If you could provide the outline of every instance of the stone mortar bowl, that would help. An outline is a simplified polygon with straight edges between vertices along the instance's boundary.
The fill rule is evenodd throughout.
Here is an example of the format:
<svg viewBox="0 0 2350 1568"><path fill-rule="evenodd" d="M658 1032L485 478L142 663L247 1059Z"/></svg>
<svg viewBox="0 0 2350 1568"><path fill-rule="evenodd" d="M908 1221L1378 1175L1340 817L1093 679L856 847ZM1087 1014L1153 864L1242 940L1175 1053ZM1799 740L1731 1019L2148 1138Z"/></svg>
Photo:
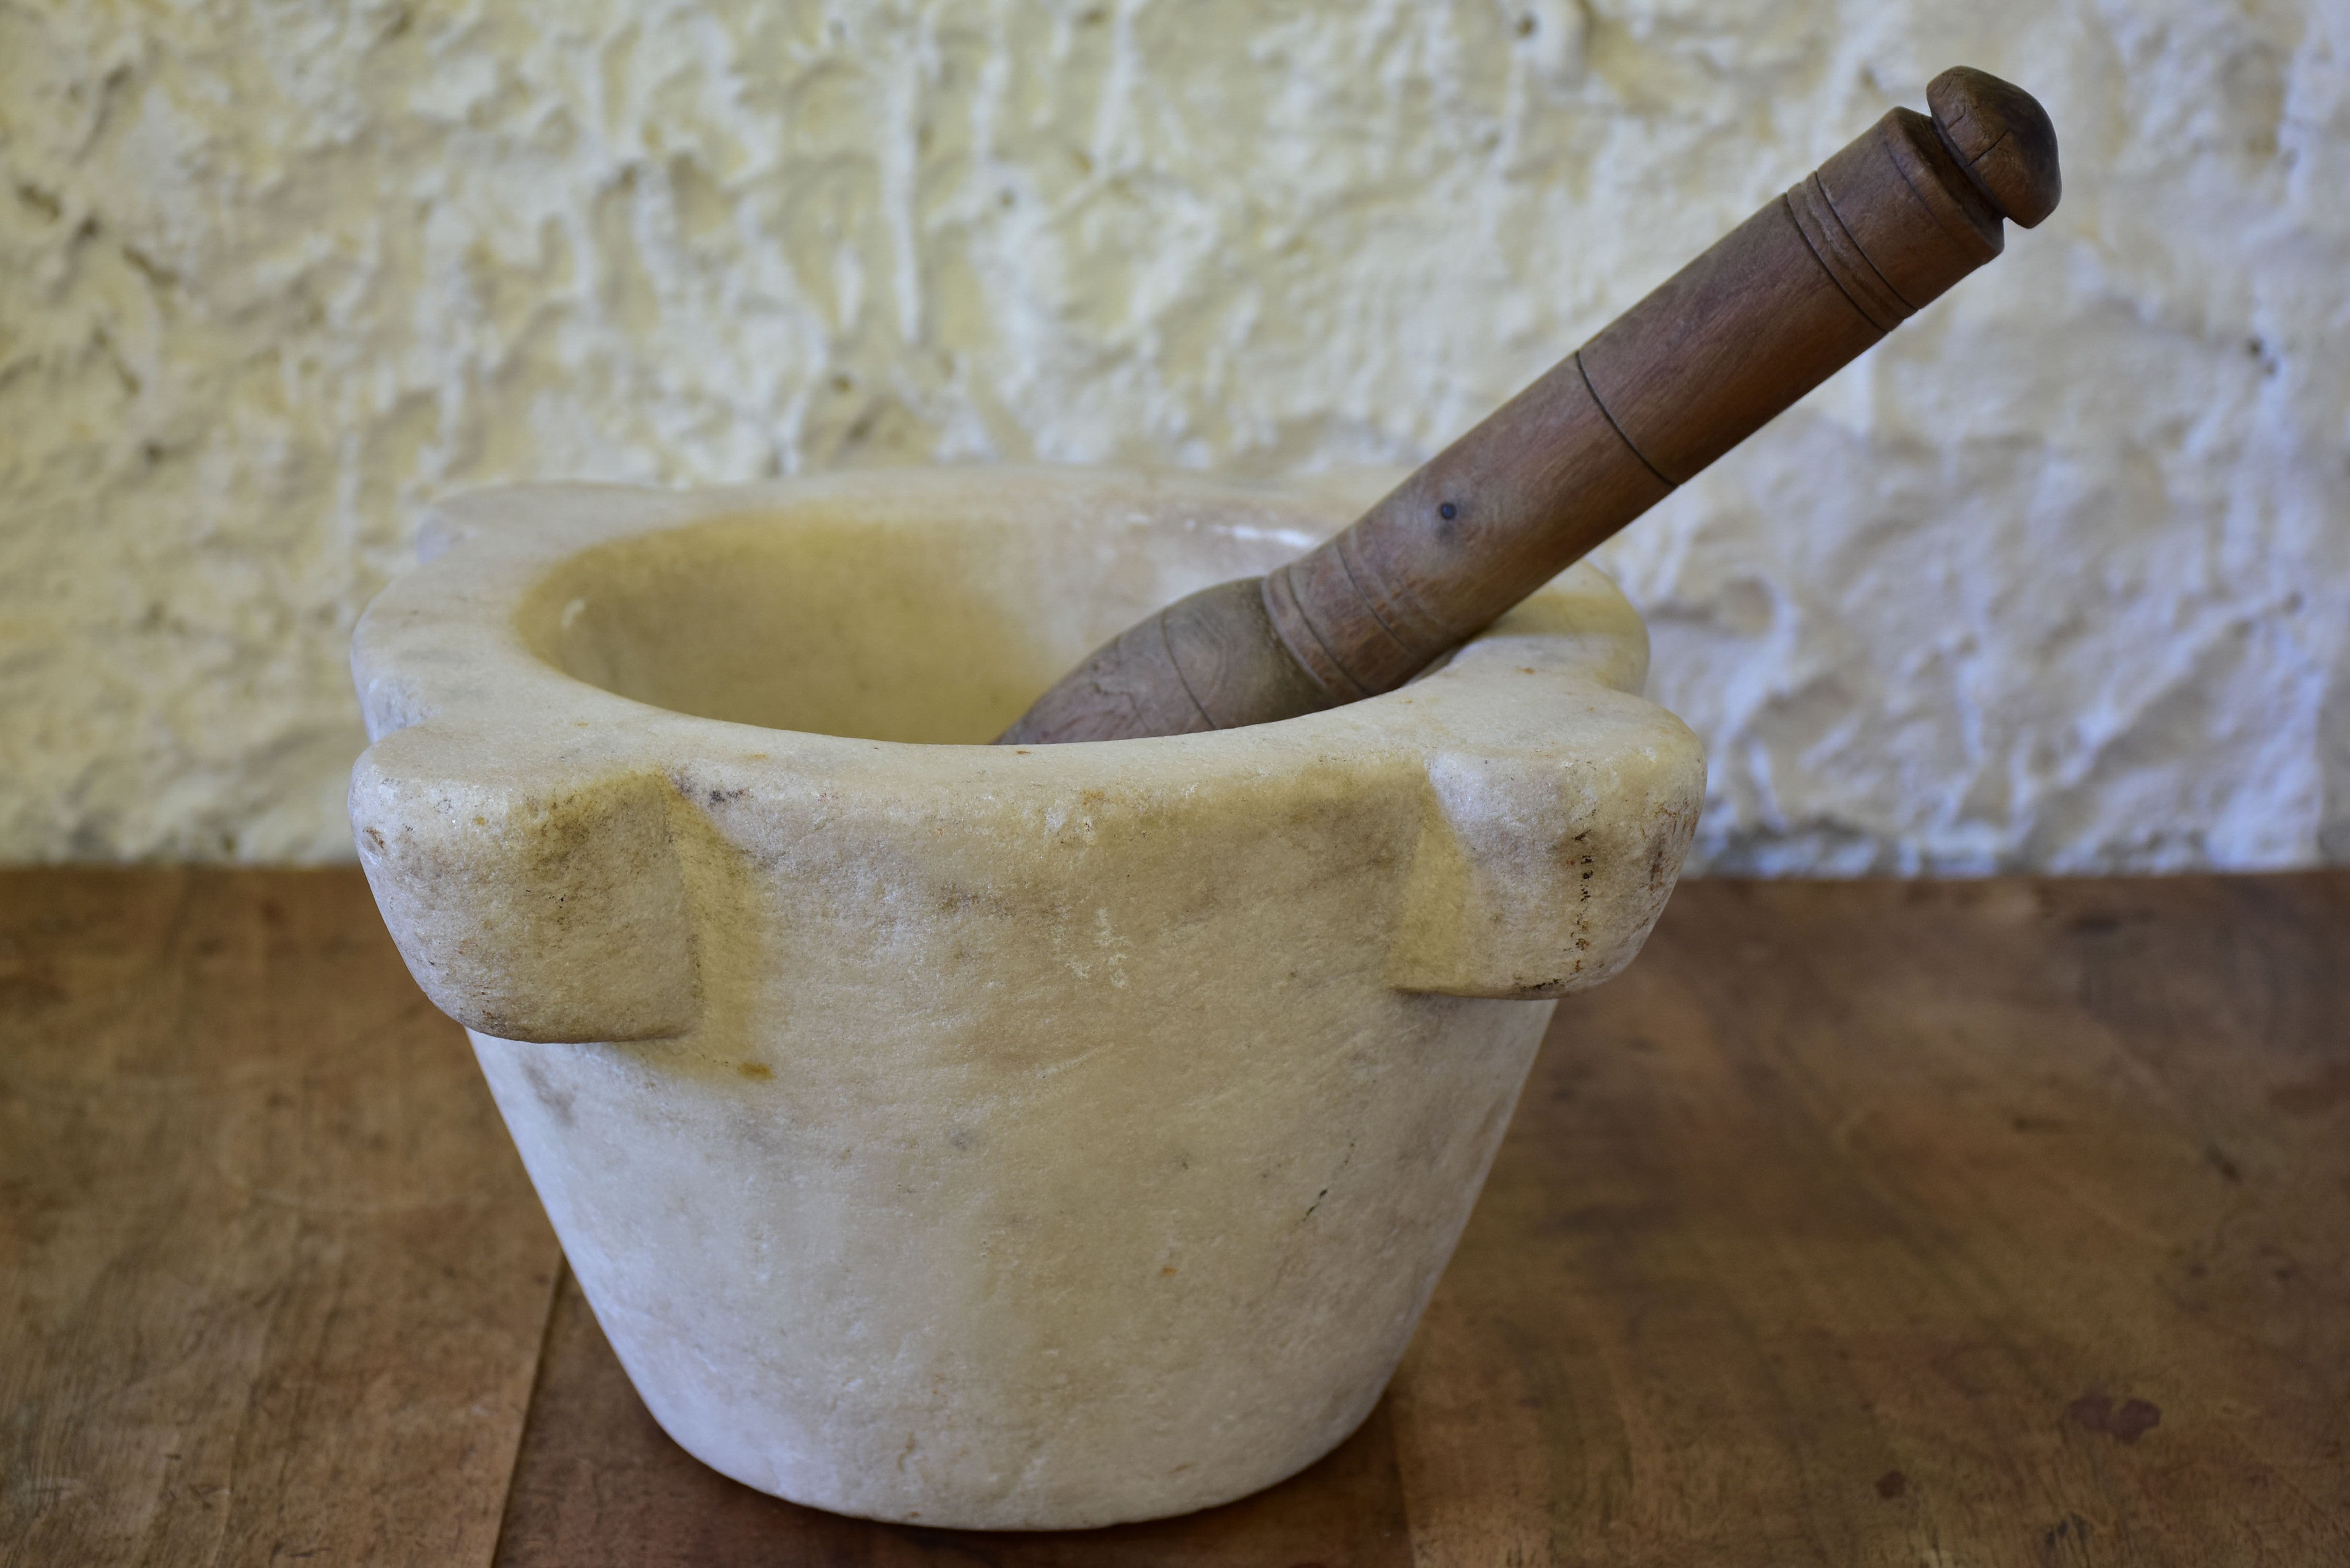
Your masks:
<svg viewBox="0 0 2350 1568"><path fill-rule="evenodd" d="M1276 565L1354 514L1336 498L1107 471L876 472L697 493L567 485L481 493L443 506L427 528L426 561L376 600L355 634L354 670L373 744L355 770L349 809L364 868L407 964L434 1003L469 1028L485 1075L587 1296L650 1411L691 1454L759 1490L845 1513L948 1527L1073 1529L1176 1513L1228 1501L1292 1475L1344 1440L1378 1400L1471 1210L1557 997L1605 981L1631 960L1665 903L1700 809L1703 761L1689 730L1643 698L1645 630L1605 576L1579 566L1418 683L1347 708L1237 732L1020 750L981 745L1098 641L1180 594Z"/></svg>

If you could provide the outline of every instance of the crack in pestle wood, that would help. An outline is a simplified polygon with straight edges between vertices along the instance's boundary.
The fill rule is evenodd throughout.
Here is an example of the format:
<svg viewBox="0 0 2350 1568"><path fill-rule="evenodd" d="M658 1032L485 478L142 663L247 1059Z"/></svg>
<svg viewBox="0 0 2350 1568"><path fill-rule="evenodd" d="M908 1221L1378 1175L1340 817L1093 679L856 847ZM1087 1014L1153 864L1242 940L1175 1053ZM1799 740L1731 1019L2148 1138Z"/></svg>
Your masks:
<svg viewBox="0 0 2350 1568"><path fill-rule="evenodd" d="M1336 537L1264 576L1224 583L1183 598L1111 640L1041 698L997 743L1037 744L1198 732L1295 717L1397 689L1708 466L2003 248L2002 219L2032 228L2054 210L2061 192L2056 141L2048 116L2027 92L1963 66L1941 73L1927 89L1931 118L1898 107L1782 196L1770 202L1416 472Z"/></svg>

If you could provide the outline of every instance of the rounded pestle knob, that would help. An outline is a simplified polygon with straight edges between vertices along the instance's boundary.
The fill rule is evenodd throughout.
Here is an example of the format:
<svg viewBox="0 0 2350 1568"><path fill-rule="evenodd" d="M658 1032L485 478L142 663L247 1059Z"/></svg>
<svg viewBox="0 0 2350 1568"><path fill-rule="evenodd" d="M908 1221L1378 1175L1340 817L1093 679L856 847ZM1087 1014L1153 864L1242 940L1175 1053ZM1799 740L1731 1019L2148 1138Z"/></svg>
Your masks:
<svg viewBox="0 0 2350 1568"><path fill-rule="evenodd" d="M2038 225L2058 204L2062 187L2056 136L2051 119L2038 101L2023 89L1979 69L1959 66L1943 71L1929 83L1927 95L1934 127L1941 141L1971 182L2004 217L2027 229Z"/></svg>

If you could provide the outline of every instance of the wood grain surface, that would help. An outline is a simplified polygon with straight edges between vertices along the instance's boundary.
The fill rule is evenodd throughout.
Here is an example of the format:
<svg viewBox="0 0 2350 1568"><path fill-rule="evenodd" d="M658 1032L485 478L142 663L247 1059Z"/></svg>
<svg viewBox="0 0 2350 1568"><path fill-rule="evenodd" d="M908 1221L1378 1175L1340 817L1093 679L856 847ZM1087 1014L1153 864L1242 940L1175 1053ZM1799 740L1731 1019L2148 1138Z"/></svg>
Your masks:
<svg viewBox="0 0 2350 1568"><path fill-rule="evenodd" d="M556 1256L454 1028L422 1007L351 873L24 872L0 883L0 1562L1006 1564L2334 1563L2350 1560L2350 874L2077 882L1690 884L1624 978L1564 1004L1475 1217L1388 1399L1357 1438L1306 1474L1256 1498L1191 1518L1070 1536L957 1534L850 1521L763 1498L701 1469L645 1417Z"/></svg>
<svg viewBox="0 0 2350 1568"><path fill-rule="evenodd" d="M0 1563L19 1564L347 1563L438 1564L488 1560L561 1257L458 1031L425 1004L393 950L357 873L16 871L0 876Z"/></svg>

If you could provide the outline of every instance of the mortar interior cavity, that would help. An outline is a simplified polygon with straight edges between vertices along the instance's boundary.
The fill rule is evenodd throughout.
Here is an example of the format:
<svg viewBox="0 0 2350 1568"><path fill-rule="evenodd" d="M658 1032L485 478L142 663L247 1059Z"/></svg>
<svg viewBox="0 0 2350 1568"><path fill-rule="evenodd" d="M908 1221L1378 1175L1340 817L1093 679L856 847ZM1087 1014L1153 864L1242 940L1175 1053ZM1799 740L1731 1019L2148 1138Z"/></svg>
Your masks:
<svg viewBox="0 0 2350 1568"><path fill-rule="evenodd" d="M1196 518L897 517L802 507L786 514L712 520L612 541L566 559L526 596L518 627L534 651L574 678L633 700L697 716L788 730L897 742L984 744L1091 649L1165 602L1220 580L1263 572L1295 552L1297 542Z"/></svg>

